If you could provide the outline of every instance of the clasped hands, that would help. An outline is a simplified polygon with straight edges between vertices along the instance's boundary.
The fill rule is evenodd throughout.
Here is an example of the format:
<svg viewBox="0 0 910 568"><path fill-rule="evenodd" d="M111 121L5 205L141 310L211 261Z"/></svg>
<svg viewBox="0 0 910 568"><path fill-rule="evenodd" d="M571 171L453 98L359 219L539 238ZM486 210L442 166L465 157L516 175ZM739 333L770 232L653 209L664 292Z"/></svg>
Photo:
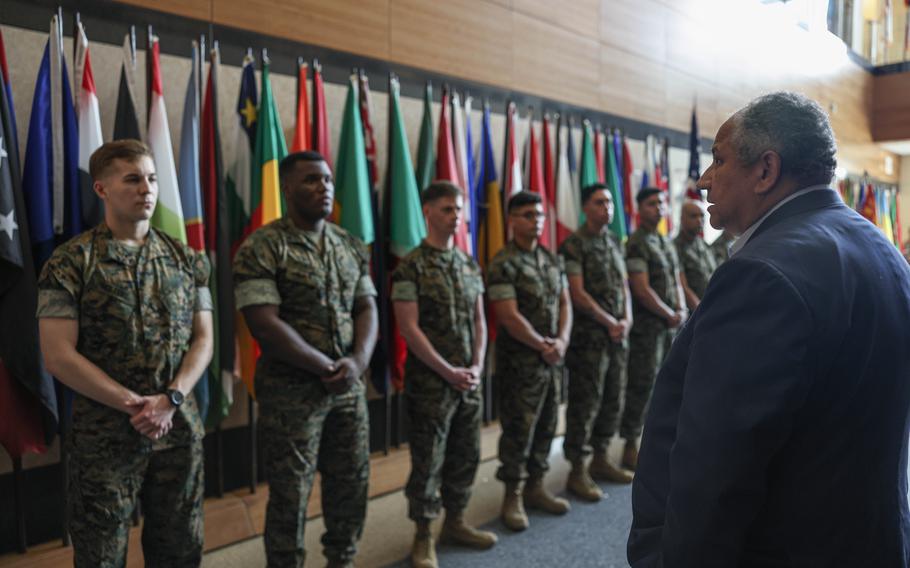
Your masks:
<svg viewBox="0 0 910 568"><path fill-rule="evenodd" d="M125 411L131 416L130 422L136 431L152 440L157 440L165 436L172 427L172 419L176 408L164 394L160 394L144 396L131 392L125 402Z"/></svg>
<svg viewBox="0 0 910 568"><path fill-rule="evenodd" d="M548 337L543 337L542 344L538 349L544 361L550 365L556 365L564 358L567 347L567 342L560 338Z"/></svg>
<svg viewBox="0 0 910 568"><path fill-rule="evenodd" d="M359 362L353 357L343 357L329 364L320 378L327 391L332 394L342 394L348 391L360 377L366 368L366 364Z"/></svg>
<svg viewBox="0 0 910 568"><path fill-rule="evenodd" d="M452 387L461 392L476 390L480 384L481 370L481 365L474 365L470 367L453 367L447 370L443 377Z"/></svg>

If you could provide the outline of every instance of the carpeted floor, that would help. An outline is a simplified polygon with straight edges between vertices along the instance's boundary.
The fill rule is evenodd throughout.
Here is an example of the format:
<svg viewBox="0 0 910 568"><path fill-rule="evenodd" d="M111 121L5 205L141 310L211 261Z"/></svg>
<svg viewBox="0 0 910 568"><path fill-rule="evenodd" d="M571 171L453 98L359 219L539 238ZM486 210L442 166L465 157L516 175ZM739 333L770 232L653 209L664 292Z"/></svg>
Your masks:
<svg viewBox="0 0 910 568"><path fill-rule="evenodd" d="M564 517L552 517L533 511L530 516L531 527L522 533L512 533L497 520L502 498L502 484L493 477L498 463L495 459L481 464L477 474L473 496L465 517L469 522L483 525L500 535L499 545L488 551L478 552L450 546L438 546L440 567L518 567L522 568L547 567L577 568L598 567L626 567L625 544L631 522L630 486L601 485L609 497L599 503L591 505L571 498L572 510ZM356 563L359 568L408 567L410 549L413 536L413 525L406 517L406 501L402 492L398 491L369 501L367 520ZM262 538L256 538L205 554L203 568L256 568L266 566ZM315 518L306 525L306 568L325 566L318 537L325 531L322 518ZM545 482L552 492L563 494L568 467L562 455L562 438L554 441L550 460L552 468ZM616 460L621 449L616 439L610 453Z"/></svg>

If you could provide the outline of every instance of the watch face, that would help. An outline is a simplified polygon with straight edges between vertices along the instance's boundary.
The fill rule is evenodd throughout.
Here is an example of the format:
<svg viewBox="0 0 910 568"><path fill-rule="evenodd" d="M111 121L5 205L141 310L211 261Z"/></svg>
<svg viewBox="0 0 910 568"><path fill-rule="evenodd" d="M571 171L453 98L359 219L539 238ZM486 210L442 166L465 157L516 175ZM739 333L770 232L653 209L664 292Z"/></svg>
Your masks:
<svg viewBox="0 0 910 568"><path fill-rule="evenodd" d="M176 407L182 404L184 400L184 395L180 391L176 390L170 390L169 395L170 400Z"/></svg>

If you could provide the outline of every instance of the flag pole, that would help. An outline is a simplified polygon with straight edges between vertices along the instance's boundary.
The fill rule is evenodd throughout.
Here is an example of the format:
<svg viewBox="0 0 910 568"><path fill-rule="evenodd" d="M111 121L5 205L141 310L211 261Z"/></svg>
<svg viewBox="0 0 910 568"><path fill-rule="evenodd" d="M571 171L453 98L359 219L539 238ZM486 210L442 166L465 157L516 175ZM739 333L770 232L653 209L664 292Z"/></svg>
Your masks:
<svg viewBox="0 0 910 568"><path fill-rule="evenodd" d="M22 463L21 456L17 456L13 458L14 505L17 529L17 546L19 554L24 554L27 550L27 537L24 508L24 503L22 471Z"/></svg>

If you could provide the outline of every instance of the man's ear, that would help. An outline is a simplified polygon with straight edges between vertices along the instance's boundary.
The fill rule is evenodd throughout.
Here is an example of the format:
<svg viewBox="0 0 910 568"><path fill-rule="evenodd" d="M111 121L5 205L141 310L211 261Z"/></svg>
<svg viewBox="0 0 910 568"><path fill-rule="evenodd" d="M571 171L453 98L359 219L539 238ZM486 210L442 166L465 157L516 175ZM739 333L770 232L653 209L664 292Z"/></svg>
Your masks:
<svg viewBox="0 0 910 568"><path fill-rule="evenodd" d="M770 190L776 186L780 179L781 175L781 159L779 154L771 149L763 152L755 166L758 170L759 179L754 189L755 193L761 195L767 194Z"/></svg>
<svg viewBox="0 0 910 568"><path fill-rule="evenodd" d="M98 180L94 181L92 186L93 190L100 199L104 200L107 196L106 191L102 183Z"/></svg>

